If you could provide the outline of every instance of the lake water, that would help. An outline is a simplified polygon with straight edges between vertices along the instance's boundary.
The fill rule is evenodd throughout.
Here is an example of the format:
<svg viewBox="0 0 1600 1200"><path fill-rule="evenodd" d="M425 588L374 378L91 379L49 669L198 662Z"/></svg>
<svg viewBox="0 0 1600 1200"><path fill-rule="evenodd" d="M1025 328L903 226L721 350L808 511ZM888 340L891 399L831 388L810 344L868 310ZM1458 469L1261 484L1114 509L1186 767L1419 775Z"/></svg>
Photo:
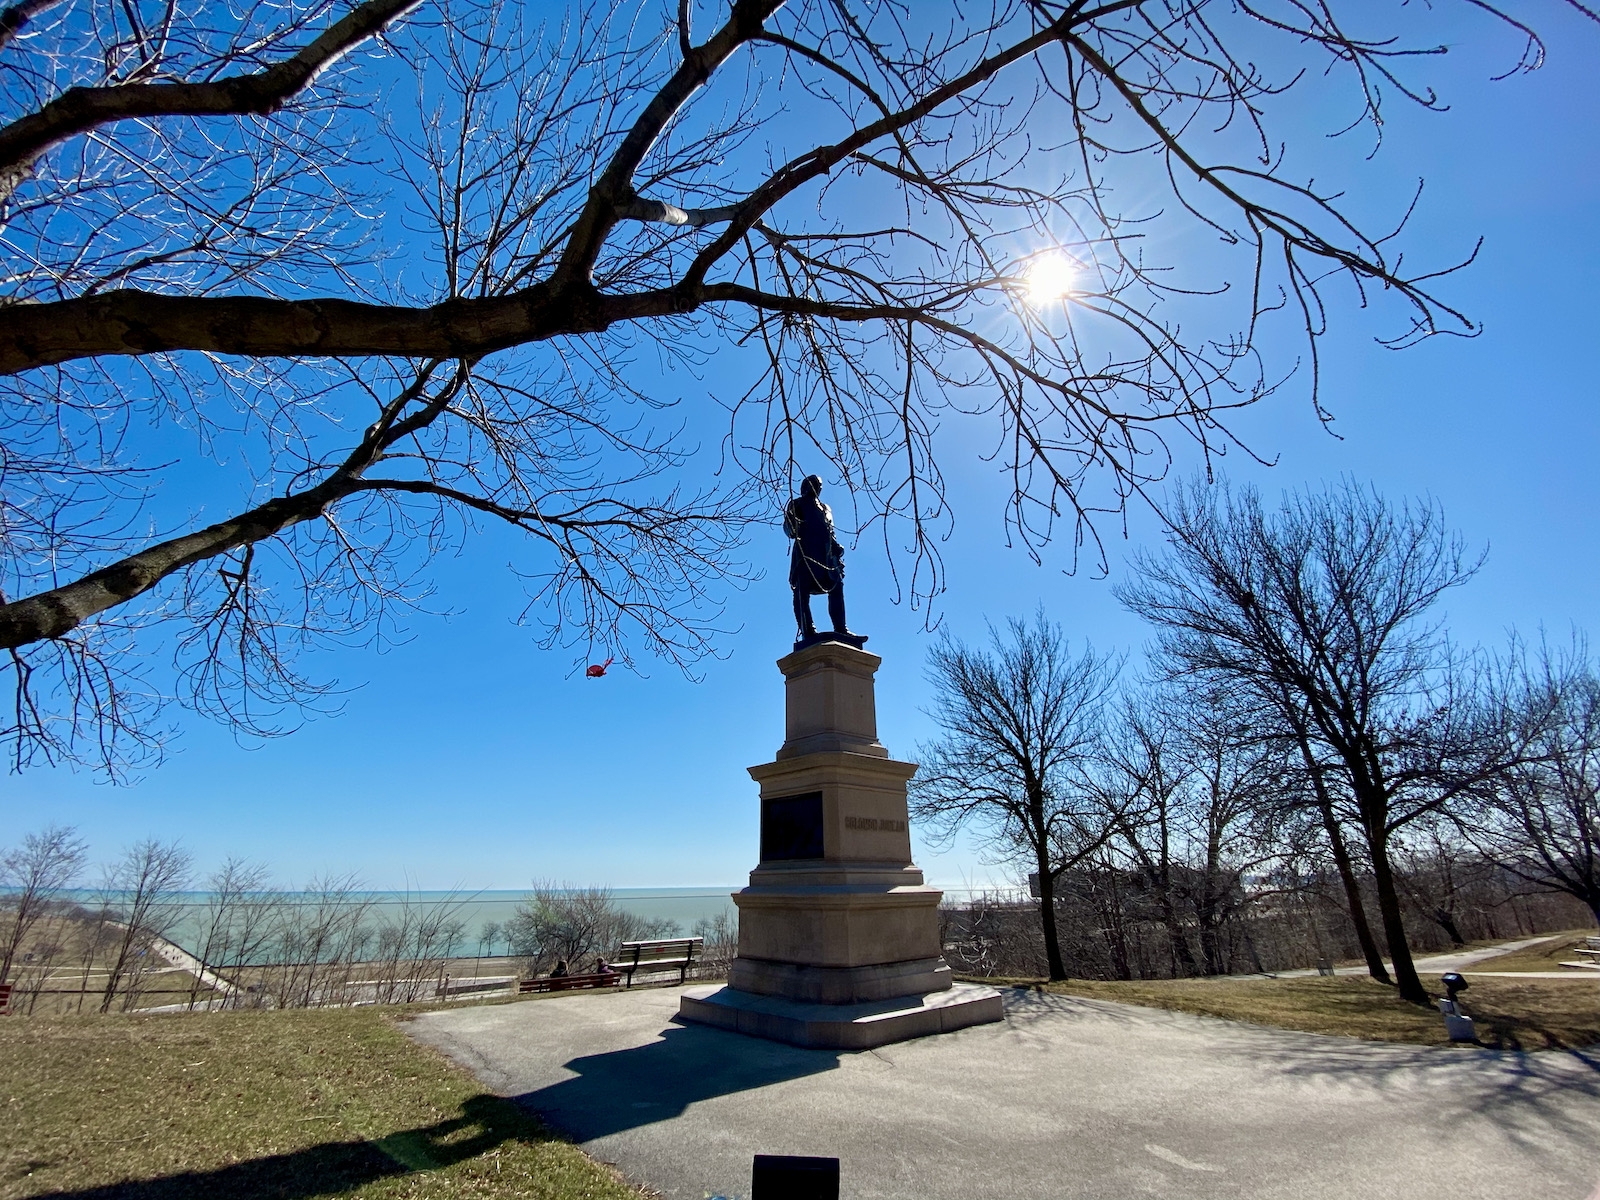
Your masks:
<svg viewBox="0 0 1600 1200"><path fill-rule="evenodd" d="M465 924L466 934L460 953L474 954L483 925L492 922L504 925L527 894L524 890L490 890L473 893L440 891L372 891L359 894L374 906L377 917L408 902L415 909L455 898L457 919ZM610 890L614 902L622 909L648 919L665 919L675 922L685 936L700 919L712 919L725 911L732 920L736 913L730 897L737 885L722 887L648 889L618 888ZM169 937L172 941L194 953L196 927L210 896L207 892L183 892L177 904L183 914ZM85 906L96 902L97 894L89 891L65 893ZM310 897L303 893L285 893L288 903L311 903ZM497 952L505 950L503 941L496 945Z"/></svg>
<svg viewBox="0 0 1600 1200"><path fill-rule="evenodd" d="M375 908L374 916L381 919L386 909L393 911L408 902L414 910L454 899L455 917L465 926L465 935L456 952L463 956L477 953L482 929L487 922L504 926L528 893L519 889L470 892L428 891L370 891L356 894ZM641 888L611 888L612 900L620 907L643 918L672 920L684 936L702 919L712 920L724 912L734 921L737 914L730 895L738 885L714 887L645 889ZM182 892L177 903L181 916L167 937L192 953L197 951L197 930L209 898L209 892ZM87 907L98 904L100 894L86 889L62 893ZM971 896L968 888L944 888L945 903L959 903ZM309 893L284 893L286 903L314 903ZM489 953L505 953L504 941L499 939Z"/></svg>

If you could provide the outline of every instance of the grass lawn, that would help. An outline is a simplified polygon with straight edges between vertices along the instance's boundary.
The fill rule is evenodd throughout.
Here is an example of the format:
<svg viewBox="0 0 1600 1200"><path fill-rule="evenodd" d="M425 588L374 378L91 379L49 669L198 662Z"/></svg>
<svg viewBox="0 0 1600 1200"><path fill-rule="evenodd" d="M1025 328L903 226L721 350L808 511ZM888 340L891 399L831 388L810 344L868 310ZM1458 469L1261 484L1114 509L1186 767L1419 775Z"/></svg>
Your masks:
<svg viewBox="0 0 1600 1200"><path fill-rule="evenodd" d="M0 1018L0 1200L45 1194L91 1200L178 1200L179 1196L235 1199L337 1196L639 1200L639 1193L503 1099L484 1094L475 1080L435 1052L413 1042L379 1009L365 1008L185 1015Z"/></svg>
<svg viewBox="0 0 1600 1200"><path fill-rule="evenodd" d="M1566 960L1580 960L1587 956L1577 954L1574 949L1586 937L1596 936L1600 931L1593 927L1563 931L1522 950L1486 959L1466 968L1464 973L1470 975L1473 969L1499 971L1569 971L1576 978L1586 974L1575 969L1561 967L1560 962Z"/></svg>
<svg viewBox="0 0 1600 1200"><path fill-rule="evenodd" d="M1034 984L1053 992L1111 1000L1304 1031L1428 1045L1447 1045L1442 1017L1435 1009L1423 1009L1400 1000L1392 989L1364 977L1341 976L1279 979L1110 982L1072 980L1053 984ZM1514 1049L1578 1047L1600 1043L1600 987L1594 979L1552 980L1471 979L1469 990L1460 997L1464 1009L1476 1020L1480 1040L1488 1045ZM1424 979L1431 990L1444 994L1436 979Z"/></svg>

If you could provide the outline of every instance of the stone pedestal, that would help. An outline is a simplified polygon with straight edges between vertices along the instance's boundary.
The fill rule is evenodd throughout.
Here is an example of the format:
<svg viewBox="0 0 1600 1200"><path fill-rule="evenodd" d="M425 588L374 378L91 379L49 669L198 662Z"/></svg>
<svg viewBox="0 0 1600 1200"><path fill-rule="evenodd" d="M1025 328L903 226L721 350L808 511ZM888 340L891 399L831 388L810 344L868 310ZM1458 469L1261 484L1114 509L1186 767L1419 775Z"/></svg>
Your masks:
<svg viewBox="0 0 1600 1200"><path fill-rule="evenodd" d="M906 789L916 765L893 760L877 739L873 676L882 659L853 645L826 641L797 651L777 663L786 678L786 739L773 762L749 769L761 790L761 856L746 888L732 895L740 915L739 947L726 986L685 990L679 1017L806 1046L855 1049L1002 1019L1000 996L993 989L953 984L939 944L938 893L911 861Z"/></svg>

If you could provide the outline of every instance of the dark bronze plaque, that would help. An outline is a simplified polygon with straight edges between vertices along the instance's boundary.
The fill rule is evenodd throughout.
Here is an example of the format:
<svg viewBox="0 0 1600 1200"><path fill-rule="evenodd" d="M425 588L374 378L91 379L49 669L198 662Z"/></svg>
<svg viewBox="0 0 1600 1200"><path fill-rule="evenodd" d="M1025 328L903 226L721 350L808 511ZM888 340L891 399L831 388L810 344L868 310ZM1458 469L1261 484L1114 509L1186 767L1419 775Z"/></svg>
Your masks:
<svg viewBox="0 0 1600 1200"><path fill-rule="evenodd" d="M761 862L800 859L814 859L823 857L822 792L816 791L795 795L765 798L762 802L761 841Z"/></svg>

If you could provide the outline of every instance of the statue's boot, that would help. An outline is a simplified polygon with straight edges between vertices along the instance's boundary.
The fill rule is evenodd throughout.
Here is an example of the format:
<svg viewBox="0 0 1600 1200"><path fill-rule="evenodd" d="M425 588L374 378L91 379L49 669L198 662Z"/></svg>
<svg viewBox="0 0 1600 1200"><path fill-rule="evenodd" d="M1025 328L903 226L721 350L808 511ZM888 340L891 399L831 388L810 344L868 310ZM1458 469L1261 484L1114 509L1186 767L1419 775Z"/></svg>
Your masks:
<svg viewBox="0 0 1600 1200"><path fill-rule="evenodd" d="M801 639L813 637L816 632L810 604L810 596L798 588L793 591L793 599L795 616L799 633Z"/></svg>
<svg viewBox="0 0 1600 1200"><path fill-rule="evenodd" d="M828 592L828 610L833 632L843 634L849 633L846 621L845 606L842 581Z"/></svg>

